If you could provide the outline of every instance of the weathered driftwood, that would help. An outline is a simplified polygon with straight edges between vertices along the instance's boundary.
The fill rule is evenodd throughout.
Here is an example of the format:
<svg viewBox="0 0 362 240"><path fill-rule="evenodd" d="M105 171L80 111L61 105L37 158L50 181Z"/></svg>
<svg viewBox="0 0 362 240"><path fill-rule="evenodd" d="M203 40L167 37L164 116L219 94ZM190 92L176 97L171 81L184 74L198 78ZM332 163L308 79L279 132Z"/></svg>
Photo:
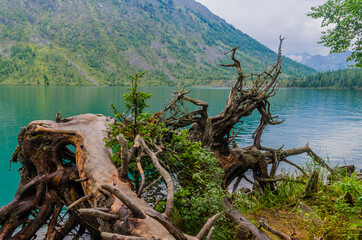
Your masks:
<svg viewBox="0 0 362 240"><path fill-rule="evenodd" d="M263 189L268 186L274 189L275 175L280 162L284 161L296 167L304 174L306 173L300 167L286 159L287 157L304 153L309 154L317 164L327 168L331 172L333 171L325 162L310 149L308 145L298 148L286 150L269 148L261 146L261 139L263 131L267 125L275 125L280 124L284 121L278 121L278 116L272 116L268 99L276 94L278 83L278 77L281 72L282 58L281 49L283 40L280 36L280 42L276 64L270 68L265 70L259 74L254 74L246 75L241 67L240 62L235 56L238 47L234 48L225 54L231 53L232 64L220 65L226 67L232 67L237 69L237 78L235 83L232 87L225 104L225 108L216 116L209 116L208 111L208 104L202 101L191 98L186 95L190 92L182 89L175 93L175 99L160 113L164 114L164 121L166 125L176 128L190 126L191 134L191 138L195 140L200 141L205 145L210 147L216 153L221 165L225 171L224 188L227 188L236 177L237 180L233 189L237 188L246 171L251 169L253 172L254 184ZM255 110L261 114L259 125L252 135L254 141L252 146L242 148L233 143L237 134L233 134L235 126L244 118L249 116ZM190 112L185 112L180 115L180 105L183 106L183 102L188 102L200 107L200 109ZM248 79L253 83L251 87L245 88L244 84ZM270 163L272 166L270 171L267 170Z"/></svg>
<svg viewBox="0 0 362 240"><path fill-rule="evenodd" d="M162 119L166 126L177 128L189 126L192 139L202 142L204 146L209 146L216 154L221 166L225 172L223 188L228 189L230 184L236 179L233 188L233 193L238 188L241 180L244 179L257 187L261 191L268 189L275 189L277 181L286 180L281 177L276 177L277 170L280 162L285 162L299 169L303 175L306 175L305 171L297 165L287 160L287 157L304 153L309 154L316 163L326 168L331 172L334 172L325 162L325 161L312 151L308 145L299 148L283 150L283 146L278 149L269 148L261 145L261 139L263 131L267 125L276 125L284 122L278 120L278 116L271 116L269 98L275 95L278 84L278 77L281 72L281 68L282 58L281 49L283 38L280 37L280 41L277 60L275 65L259 74L254 74L246 75L241 67L240 62L236 57L237 46L225 54L231 53L232 64L220 65L224 67L232 67L237 69L237 78L235 83L232 87L225 104L225 108L216 116L210 116L208 112L208 103L188 97L187 94L191 91L186 91L182 89L174 93L174 98L169 105L160 112ZM260 120L259 125L252 135L254 141L252 146L242 148L236 145L235 138L237 134L234 130L236 125L241 122L243 118L247 117L255 110L260 113ZM191 112L187 111L183 111L184 102L188 102L200 108ZM247 178L244 173L251 169L253 173L253 181ZM237 224L245 224L238 220L236 214L230 214L234 219ZM251 87L246 88L244 83L248 80L252 83ZM267 169L271 165L270 170Z"/></svg>
<svg viewBox="0 0 362 240"><path fill-rule="evenodd" d="M277 236L281 239L284 240L292 240L292 237L288 236L288 235L277 230L269 226L265 220L264 219L260 219L262 220L259 220L259 224L265 229Z"/></svg>
<svg viewBox="0 0 362 240"><path fill-rule="evenodd" d="M270 239L267 235L248 219L237 210L233 207L232 203L226 199L225 198L222 204L223 204L224 208L228 210L228 214L233 218L236 224L236 225L240 227L240 231L239 236L243 239L248 239L248 237L252 236L256 239L261 240L270 240Z"/></svg>
<svg viewBox="0 0 362 240"><path fill-rule="evenodd" d="M72 230L76 229L80 232L86 229L94 239L106 238L110 236L120 239L125 236L130 236L124 239L198 239L200 238L185 235L167 219L167 215L162 215L156 212L142 198L138 198L128 183L122 181L120 175L111 160L111 150L106 148L103 140L106 136L106 130L109 124L114 123L114 119L100 115L87 114L56 121L34 121L19 134L19 144L17 152L13 160L23 164L20 184L13 201L7 205L0 208L0 239L31 239L39 229L49 221L46 239L62 239ZM66 205L70 216L59 228L61 208ZM138 137L136 147L142 147L158 162L157 158L152 151L148 149L142 138ZM74 154L68 147L70 145L74 146L76 150ZM212 226L209 222L204 233ZM20 232L15 232L17 227L21 227Z"/></svg>

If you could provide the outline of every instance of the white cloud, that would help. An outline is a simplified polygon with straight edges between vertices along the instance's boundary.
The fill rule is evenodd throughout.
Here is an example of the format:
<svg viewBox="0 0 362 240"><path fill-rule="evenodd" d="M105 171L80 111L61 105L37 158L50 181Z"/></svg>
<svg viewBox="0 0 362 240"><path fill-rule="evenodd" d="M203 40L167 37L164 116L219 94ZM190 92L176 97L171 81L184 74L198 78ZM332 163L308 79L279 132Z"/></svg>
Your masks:
<svg viewBox="0 0 362 240"><path fill-rule="evenodd" d="M305 15L311 7L323 4L327 0L236 0L196 0L209 8L215 14L224 19L229 23L273 50L276 51L278 44L278 35L286 36L284 43L284 53L298 53L307 52L311 54L320 54L325 55L330 51L322 45L317 43L319 41L321 34L320 20L313 19Z"/></svg>

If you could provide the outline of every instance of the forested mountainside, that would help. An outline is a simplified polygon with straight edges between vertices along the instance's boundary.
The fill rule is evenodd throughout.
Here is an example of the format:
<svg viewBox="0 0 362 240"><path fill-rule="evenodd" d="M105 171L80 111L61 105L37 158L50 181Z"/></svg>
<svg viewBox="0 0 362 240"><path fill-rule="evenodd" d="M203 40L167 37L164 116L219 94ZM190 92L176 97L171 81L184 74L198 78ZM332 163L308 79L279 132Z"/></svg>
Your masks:
<svg viewBox="0 0 362 240"><path fill-rule="evenodd" d="M227 86L235 77L234 71L220 67L219 63L229 61L223 53L233 47L240 46L238 56L246 72L259 72L276 60L277 54L210 12L206 7L193 0L10 0L0 0L0 83L7 84L72 85L129 85L128 75L146 70L144 85L200 85ZM295 76L300 77L314 72L314 70L285 57L282 72L287 76ZM278 41L278 32L274 41Z"/></svg>
<svg viewBox="0 0 362 240"><path fill-rule="evenodd" d="M310 75L299 80L295 79L291 79L284 85L287 87L291 87L314 88L328 88L351 89L362 89L362 69L356 68L351 68L353 69L348 69L335 71L331 71Z"/></svg>

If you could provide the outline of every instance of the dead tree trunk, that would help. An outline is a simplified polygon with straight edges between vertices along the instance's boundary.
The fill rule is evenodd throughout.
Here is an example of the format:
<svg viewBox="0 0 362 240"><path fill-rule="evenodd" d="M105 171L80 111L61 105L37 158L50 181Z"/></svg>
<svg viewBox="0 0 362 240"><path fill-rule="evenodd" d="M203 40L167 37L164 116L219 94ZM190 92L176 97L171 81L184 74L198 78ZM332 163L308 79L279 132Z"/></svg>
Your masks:
<svg viewBox="0 0 362 240"><path fill-rule="evenodd" d="M297 165L287 160L287 157L304 153L309 154L316 163L326 168L330 171L334 171L324 162L324 160L315 154L308 146L294 149L282 150L283 146L279 149L268 148L261 145L261 139L263 131L267 125L274 125L281 124L284 120L278 122L278 116L271 116L269 98L275 95L278 84L278 77L281 72L282 55L281 52L282 43L284 39L280 37L280 42L277 61L275 65L259 74L254 74L246 75L235 55L238 48L237 46L225 54L231 53L232 64L220 65L226 67L234 67L237 71L237 80L231 89L224 108L217 116L208 116L208 103L186 96L191 91L186 91L182 89L174 93L175 98L162 112L166 125L175 128L190 126L191 138L197 141L201 141L205 146L209 146L216 154L219 160L221 166L225 172L224 182L223 186L226 190L233 181L237 179L232 189L236 189L243 178L254 185L261 191L267 188L275 189L277 181L283 180L283 177L276 177L276 173L280 162L283 161L299 169L305 176L305 172ZM242 121L242 119L249 116L256 109L260 114L260 120L259 125L252 135L254 141L252 146L241 148L235 142L235 138L241 130L241 128L235 133L235 126ZM188 102L200 107L199 109L191 112L186 111L182 112L183 102ZM251 169L253 173L253 180L247 178L244 173ZM253 83L250 88L245 88L244 83L248 80ZM239 220L234 217L236 223L240 225ZM269 172L268 165L272 165Z"/></svg>
<svg viewBox="0 0 362 240"><path fill-rule="evenodd" d="M231 89L224 108L217 116L209 116L208 111L208 104L202 101L190 98L187 95L190 91L181 90L175 93L175 99L163 111L166 125L176 128L190 126L191 136L195 141L200 141L206 146L210 146L212 150L216 153L222 167L225 171L224 187L227 188L235 178L239 178L236 184L239 184L241 178L246 178L244 174L247 170L252 169L254 180L253 184L263 189L267 186L274 188L274 176L281 160L299 167L285 159L289 156L305 153L311 155L316 162L332 171L330 167L307 146L301 148L286 150L269 148L261 146L261 138L263 131L267 125L274 125L281 124L284 120L278 122L278 116L272 116L268 99L276 94L278 83L278 77L281 72L282 57L281 50L284 38L280 37L280 41L277 61L275 65L259 74L254 74L246 75L242 69L240 62L235 56L238 47L234 48L225 54L231 53L231 58L234 63L220 66L227 67L234 67L237 71L237 80ZM261 114L259 125L252 135L254 141L252 146L241 148L235 144L235 138L241 129L236 134L234 131L235 125L241 122L243 118L248 117L255 109ZM189 102L201 108L192 112L186 112L180 115L180 109L179 105L183 105L183 101ZM244 84L246 80L250 80L253 85L249 88L245 88ZM268 171L268 164L272 164L272 169Z"/></svg>

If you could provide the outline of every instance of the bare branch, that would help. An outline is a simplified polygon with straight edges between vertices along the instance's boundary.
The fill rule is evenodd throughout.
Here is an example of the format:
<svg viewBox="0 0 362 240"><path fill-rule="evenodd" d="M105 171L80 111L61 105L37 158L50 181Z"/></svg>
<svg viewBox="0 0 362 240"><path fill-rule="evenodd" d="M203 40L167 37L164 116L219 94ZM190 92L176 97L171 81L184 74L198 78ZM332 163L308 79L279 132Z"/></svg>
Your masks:
<svg viewBox="0 0 362 240"><path fill-rule="evenodd" d="M285 178L282 176L278 176L274 178L264 178L256 177L257 180L263 182L272 182L285 181L298 182L296 183L307 184L303 181L300 181L298 180Z"/></svg>
<svg viewBox="0 0 362 240"><path fill-rule="evenodd" d="M146 213L149 216L153 218L159 222L169 231L171 235L175 237L176 240L187 240L188 238L183 234L181 230L176 227L168 218L157 212L156 211L146 210L145 214Z"/></svg>
<svg viewBox="0 0 362 240"><path fill-rule="evenodd" d="M323 159L313 152L311 148L310 149L307 143L307 150L308 150L307 152L311 157L313 161L324 167L328 169L328 171L332 173L332 175L335 171L326 163L324 159Z"/></svg>
<svg viewBox="0 0 362 240"><path fill-rule="evenodd" d="M56 122L59 123L61 122L61 118L62 118L61 112L57 112L56 117Z"/></svg>
<svg viewBox="0 0 362 240"><path fill-rule="evenodd" d="M245 174L242 175L244 179L253 185L257 185L247 177L246 178Z"/></svg>
<svg viewBox="0 0 362 240"><path fill-rule="evenodd" d="M142 167L141 160L140 162L141 158L139 156L136 161L137 163L137 167L140 173L141 177L141 184L138 191L137 196L138 197L139 197L143 194L142 193L145 183L145 175Z"/></svg>
<svg viewBox="0 0 362 240"><path fill-rule="evenodd" d="M92 194L89 194L80 198L76 201L72 203L72 204L67 207L67 209L68 211L79 205L79 204L87 201L91 199L92 198Z"/></svg>
<svg viewBox="0 0 362 240"><path fill-rule="evenodd" d="M79 215L82 217L98 217L105 220L117 220L118 218L118 216L116 214L108 213L94 209L84 208L82 209L78 209Z"/></svg>
<svg viewBox="0 0 362 240"><path fill-rule="evenodd" d="M272 168L271 166L270 172L269 174L271 178L274 178L278 167L280 163L280 160L278 156L277 151L274 151L274 158L272 164Z"/></svg>
<svg viewBox="0 0 362 240"><path fill-rule="evenodd" d="M239 185L242 178L242 176L238 176L237 180L236 181L236 182L233 187L232 194L236 194L235 193Z"/></svg>
<svg viewBox="0 0 362 240"><path fill-rule="evenodd" d="M231 52L232 52L232 57L233 59L236 51L239 47L240 46L237 46L228 51L223 54L226 55Z"/></svg>
<svg viewBox="0 0 362 240"><path fill-rule="evenodd" d="M154 165L164 179L166 183L168 191L167 192L167 199L165 212L164 214L168 217L170 216L172 209L173 205L174 193L174 184L172 179L168 172L162 167L155 153L148 148L148 147L142 138L138 135L135 140L135 142L139 143L145 151L150 157L151 158Z"/></svg>
<svg viewBox="0 0 362 240"><path fill-rule="evenodd" d="M208 106L208 103L207 103L203 101L191 98L185 95L184 94L182 98L191 103L192 103L197 106L201 106L205 108L209 107Z"/></svg>
<svg viewBox="0 0 362 240"><path fill-rule="evenodd" d="M221 215L221 213L219 213L215 215L206 222L206 224L205 224L197 235L196 238L200 239L201 240L206 234L212 226Z"/></svg>
<svg viewBox="0 0 362 240"><path fill-rule="evenodd" d="M285 150L280 150L279 152L279 156L283 158L290 156L297 155L304 153L308 153L312 158L312 160L321 166L325 167L326 169L332 173L334 172L334 171L323 159L313 152L311 148L310 148L307 143L304 147L296 148ZM266 157L264 158L273 158L273 153L271 152L266 152L262 154Z"/></svg>
<svg viewBox="0 0 362 240"><path fill-rule="evenodd" d="M232 217L237 225L244 233L245 236L248 232L254 235L256 239L261 240L271 240L268 236L255 225L238 211L232 205L225 197L223 203L224 208L228 210L228 214Z"/></svg>
<svg viewBox="0 0 362 240"><path fill-rule="evenodd" d="M231 136L229 141L228 144L233 143L233 145L235 145L236 148L237 144L234 144L235 143L235 139L239 134L243 128L243 127L244 126L240 127L236 133L234 131L232 132L232 136Z"/></svg>
<svg viewBox="0 0 362 240"><path fill-rule="evenodd" d="M206 240L211 240L213 234L215 230L215 227L212 227L209 232L207 236Z"/></svg>
<svg viewBox="0 0 362 240"><path fill-rule="evenodd" d="M102 239L105 240L155 240L155 238L148 238L132 236L128 236L112 233L106 232L102 232L101 235Z"/></svg>
<svg viewBox="0 0 362 240"><path fill-rule="evenodd" d="M161 198L157 198L156 201L153 206L153 209L156 209L157 206L161 200Z"/></svg>
<svg viewBox="0 0 362 240"><path fill-rule="evenodd" d="M56 206L55 211L53 213L52 218L49 223L47 232L45 238L45 240L52 239L54 239L55 231L55 229L57 222L58 217L62 210L63 206L64 205L59 202Z"/></svg>
<svg viewBox="0 0 362 240"><path fill-rule="evenodd" d="M58 229L56 231L53 239L62 239L66 236L67 236L69 232L73 229L79 224L77 220L76 214L71 214L64 224Z"/></svg>
<svg viewBox="0 0 362 240"><path fill-rule="evenodd" d="M13 153L11 158L9 162L9 171L11 171L11 163L14 162L14 163L18 161L18 156L21 150L20 146L18 144L17 147L15 149L14 153Z"/></svg>
<svg viewBox="0 0 362 240"><path fill-rule="evenodd" d="M128 168L130 157L130 155L128 147L128 142L124 136L122 135L124 134L119 134L117 137L117 139L121 147L121 155L120 153L121 164L120 175L121 179L128 179Z"/></svg>
<svg viewBox="0 0 362 240"><path fill-rule="evenodd" d="M27 223L27 225L22 228L14 237L13 235L13 239L20 239L20 236L32 236L45 224L48 219L52 214L54 205L46 203L46 204L41 205L37 214L34 219L30 220L31 221ZM3 238L1 238L2 236L0 235L1 240L2 239L8 239L7 237Z"/></svg>
<svg viewBox="0 0 362 240"><path fill-rule="evenodd" d="M136 205L124 194L118 189L115 187L109 184L104 184L106 185L101 185L102 188L112 193L124 203L131 211L134 215L135 217L140 218L145 218L145 216L142 210Z"/></svg>
<svg viewBox="0 0 362 240"><path fill-rule="evenodd" d="M107 207L104 208L100 207L97 207L93 208L93 209L104 212L109 212L110 210L110 208L105 208Z"/></svg>
<svg viewBox="0 0 362 240"><path fill-rule="evenodd" d="M144 192L146 192L155 184L162 179L162 176L159 177L149 184L144 190Z"/></svg>
<svg viewBox="0 0 362 240"><path fill-rule="evenodd" d="M76 179L73 181L77 182L81 182L88 181L89 180L88 176L87 178Z"/></svg>
<svg viewBox="0 0 362 240"><path fill-rule="evenodd" d="M285 158L283 158L279 160L287 163L297 168L304 176L308 176L306 173L301 167L294 163L290 161Z"/></svg>
<svg viewBox="0 0 362 240"><path fill-rule="evenodd" d="M270 232L277 236L281 239L286 240L291 240L293 239L289 236L279 231L272 228L268 225L264 219L260 219L262 220L259 220L259 224L264 228Z"/></svg>
<svg viewBox="0 0 362 240"><path fill-rule="evenodd" d="M111 195L111 193L102 189L98 189L98 191L104 195L105 197L109 198Z"/></svg>
<svg viewBox="0 0 362 240"><path fill-rule="evenodd" d="M225 67L236 67L235 63L233 64L220 64L220 66Z"/></svg>

